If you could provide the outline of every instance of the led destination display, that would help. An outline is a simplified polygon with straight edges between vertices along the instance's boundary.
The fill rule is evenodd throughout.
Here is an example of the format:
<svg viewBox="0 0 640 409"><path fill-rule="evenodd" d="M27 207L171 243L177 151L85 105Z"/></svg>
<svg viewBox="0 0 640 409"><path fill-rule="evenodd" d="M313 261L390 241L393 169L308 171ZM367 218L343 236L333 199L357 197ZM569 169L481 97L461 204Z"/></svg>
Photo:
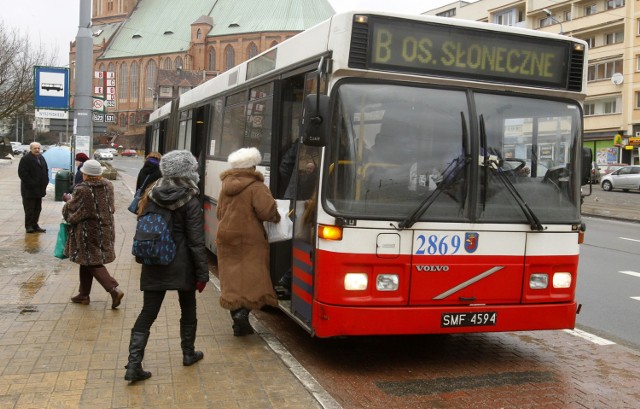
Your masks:
<svg viewBox="0 0 640 409"><path fill-rule="evenodd" d="M420 23L394 19L370 18L369 54L368 63L370 69L378 69L465 78L566 89L571 43L560 41L539 41L535 38L501 33L489 33L469 28L446 26L430 23Z"/></svg>

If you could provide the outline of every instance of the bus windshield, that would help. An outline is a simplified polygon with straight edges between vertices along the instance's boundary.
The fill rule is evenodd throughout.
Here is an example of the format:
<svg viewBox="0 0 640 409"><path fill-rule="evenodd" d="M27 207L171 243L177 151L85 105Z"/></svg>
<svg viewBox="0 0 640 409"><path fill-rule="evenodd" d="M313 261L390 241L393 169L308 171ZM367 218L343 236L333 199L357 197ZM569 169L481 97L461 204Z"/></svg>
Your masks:
<svg viewBox="0 0 640 409"><path fill-rule="evenodd" d="M340 84L335 95L331 140L328 146L328 167L325 191L325 207L330 213L348 218L430 221L459 222L529 223L534 220L544 223L573 223L579 221L580 182L576 164L579 149L576 144L581 131L580 108L576 103L535 97L485 93L462 89L447 89L358 82Z"/></svg>

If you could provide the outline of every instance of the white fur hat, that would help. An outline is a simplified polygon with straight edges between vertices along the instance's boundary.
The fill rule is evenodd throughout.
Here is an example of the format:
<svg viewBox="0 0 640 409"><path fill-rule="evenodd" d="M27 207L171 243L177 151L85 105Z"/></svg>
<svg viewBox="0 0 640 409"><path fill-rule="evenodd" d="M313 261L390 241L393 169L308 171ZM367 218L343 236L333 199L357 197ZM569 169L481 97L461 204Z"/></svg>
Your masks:
<svg viewBox="0 0 640 409"><path fill-rule="evenodd" d="M250 148L242 148L235 151L230 154L228 158L229 163L233 169L240 169L251 168L258 165L262 161L261 155L258 149L254 147Z"/></svg>

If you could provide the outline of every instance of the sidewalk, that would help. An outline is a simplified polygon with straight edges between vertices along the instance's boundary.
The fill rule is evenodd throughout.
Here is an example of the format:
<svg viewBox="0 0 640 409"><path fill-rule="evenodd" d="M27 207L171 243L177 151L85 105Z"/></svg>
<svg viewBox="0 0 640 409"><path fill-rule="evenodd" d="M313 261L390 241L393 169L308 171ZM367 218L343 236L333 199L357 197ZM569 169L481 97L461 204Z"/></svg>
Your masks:
<svg viewBox="0 0 640 409"><path fill-rule="evenodd" d="M0 325L0 408L143 408L320 408L323 400L332 407L336 403L315 382L255 319L258 335L235 338L232 334L230 315L218 305L219 292L213 282L198 296L198 326L196 349L204 351L204 359L191 367L182 366L179 331L179 307L176 292L168 292L159 316L152 328L143 366L154 375L148 380L132 384L124 380L130 330L142 306L142 294L139 290L140 267L129 253L136 220L126 209L132 197L133 177L120 177L113 181L116 193L116 262L106 265L126 295L118 310L110 310L111 298L95 281L89 306L69 303L69 298L78 292L78 265L54 258L53 251L61 217L62 202L54 202L55 191L51 185L43 204L40 225L48 230L46 234L26 234L17 172L18 158L12 161L0 160Z"/></svg>

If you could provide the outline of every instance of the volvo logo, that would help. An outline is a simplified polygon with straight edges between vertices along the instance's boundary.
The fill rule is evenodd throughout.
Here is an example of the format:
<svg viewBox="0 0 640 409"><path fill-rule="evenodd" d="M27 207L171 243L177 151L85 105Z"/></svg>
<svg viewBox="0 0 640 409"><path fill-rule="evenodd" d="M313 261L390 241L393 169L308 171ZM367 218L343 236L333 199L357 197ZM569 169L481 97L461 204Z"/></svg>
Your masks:
<svg viewBox="0 0 640 409"><path fill-rule="evenodd" d="M445 265L416 265L416 268L418 272L448 272L449 270L449 266Z"/></svg>

